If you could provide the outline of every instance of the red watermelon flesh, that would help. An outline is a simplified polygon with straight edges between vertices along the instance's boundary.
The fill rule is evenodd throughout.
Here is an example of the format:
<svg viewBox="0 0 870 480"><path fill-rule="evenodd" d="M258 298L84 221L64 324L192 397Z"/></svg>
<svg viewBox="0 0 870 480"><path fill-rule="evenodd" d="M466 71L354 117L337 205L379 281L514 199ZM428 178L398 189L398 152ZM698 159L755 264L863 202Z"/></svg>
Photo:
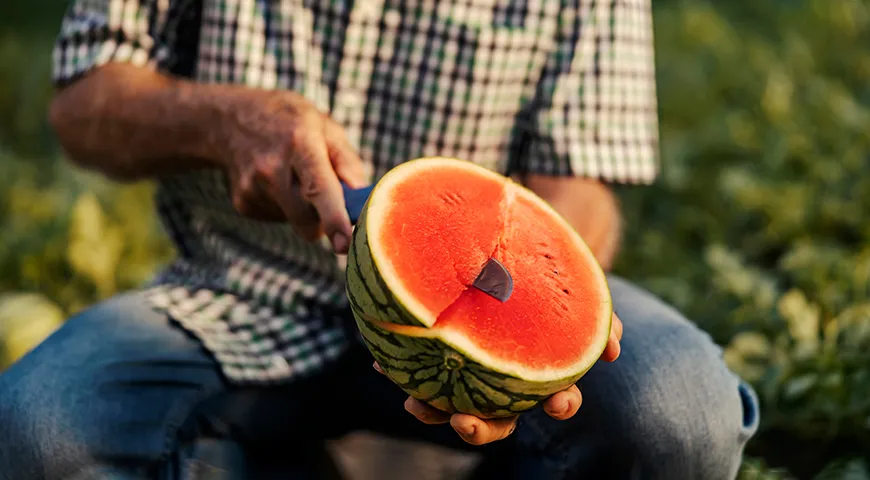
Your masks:
<svg viewBox="0 0 870 480"><path fill-rule="evenodd" d="M380 273L403 304L419 321L420 327L386 324L381 327L403 335L437 337L489 367L530 380L560 378L588 368L601 353L609 333L611 308L608 288L603 273L588 248L567 222L534 193L504 177L460 161L433 163L415 169L403 165L406 174L391 174L376 187L370 199L368 229L371 252ZM513 295L503 303L470 286L490 256L500 261L514 277Z"/></svg>

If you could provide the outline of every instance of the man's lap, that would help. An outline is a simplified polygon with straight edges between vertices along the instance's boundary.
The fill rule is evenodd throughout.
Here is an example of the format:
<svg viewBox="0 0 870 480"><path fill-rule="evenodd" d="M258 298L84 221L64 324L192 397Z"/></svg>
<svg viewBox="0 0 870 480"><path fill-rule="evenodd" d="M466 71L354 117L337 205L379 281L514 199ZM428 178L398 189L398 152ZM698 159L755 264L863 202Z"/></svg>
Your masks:
<svg viewBox="0 0 870 480"><path fill-rule="evenodd" d="M30 465L32 471L18 472L14 478L59 478L92 463L139 459L157 463L186 442L200 435L231 437L245 444L291 450L291 445L362 429L429 441L456 448L468 448L448 426L428 426L417 421L401 407L405 394L372 369L367 353L357 348L331 372L286 386L232 389L221 376L217 365L196 340L149 307L140 293L130 293L113 299L69 320L60 330L0 377L0 421L9 435L0 438L0 473L10 466ZM555 471L564 466L592 473L613 468L609 458L619 457L619 464L651 472L655 462L671 459L678 474L713 468L736 468L736 459L710 459L707 466L691 452L702 447L715 456L717 452L738 452L754 427L754 421L745 427L737 380L719 359L718 348L699 330L658 300L621 280L610 279L615 306L625 325L621 356L614 364L598 363L579 383L585 401L575 419L563 422L550 419L540 409L522 416L515 437L518 463L538 469L542 459Z"/></svg>

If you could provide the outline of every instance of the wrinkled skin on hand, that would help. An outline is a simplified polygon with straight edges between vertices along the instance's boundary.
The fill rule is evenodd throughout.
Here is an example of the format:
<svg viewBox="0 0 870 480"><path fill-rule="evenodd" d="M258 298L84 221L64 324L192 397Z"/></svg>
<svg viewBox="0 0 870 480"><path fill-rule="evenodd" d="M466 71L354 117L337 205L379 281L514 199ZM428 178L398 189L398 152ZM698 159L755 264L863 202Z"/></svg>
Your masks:
<svg viewBox="0 0 870 480"><path fill-rule="evenodd" d="M292 92L252 90L229 102L221 128L226 158L223 163L230 178L233 205L240 214L261 220L287 222L305 239L313 242L325 234L332 242L336 253L346 253L351 235L351 225L345 209L340 180L357 189L365 185L363 163L348 141L342 127L301 96Z"/></svg>
<svg viewBox="0 0 870 480"><path fill-rule="evenodd" d="M516 427L518 416L495 419L481 419L472 415L458 413L450 414L434 408L409 396L404 405L405 409L423 423L435 425L449 423L461 438L468 443L474 445L482 445L505 439L512 434ZM544 401L542 405L544 410L548 415L557 420L567 420L574 416L580 408L582 401L582 396L577 386L573 385L569 388L555 394ZM611 363L616 360L620 353L620 343L623 332L623 325L620 319L614 313L613 318L613 324L607 345L600 359ZM383 373L379 365L375 362L373 366L378 372Z"/></svg>

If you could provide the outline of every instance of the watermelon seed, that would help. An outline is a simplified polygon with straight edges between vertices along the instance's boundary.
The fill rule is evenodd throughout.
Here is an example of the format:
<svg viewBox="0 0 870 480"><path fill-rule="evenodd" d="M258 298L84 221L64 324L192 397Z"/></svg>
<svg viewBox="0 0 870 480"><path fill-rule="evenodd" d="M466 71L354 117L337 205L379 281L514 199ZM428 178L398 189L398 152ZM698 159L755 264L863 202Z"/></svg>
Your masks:
<svg viewBox="0 0 870 480"><path fill-rule="evenodd" d="M553 256L552 255L547 253L548 254L544 254L544 257L547 259L553 259Z"/></svg>
<svg viewBox="0 0 870 480"><path fill-rule="evenodd" d="M564 289L562 290L565 294L569 294L569 290L568 289Z"/></svg>
<svg viewBox="0 0 870 480"><path fill-rule="evenodd" d="M558 275L558 270L553 270L553 273L557 275Z"/></svg>

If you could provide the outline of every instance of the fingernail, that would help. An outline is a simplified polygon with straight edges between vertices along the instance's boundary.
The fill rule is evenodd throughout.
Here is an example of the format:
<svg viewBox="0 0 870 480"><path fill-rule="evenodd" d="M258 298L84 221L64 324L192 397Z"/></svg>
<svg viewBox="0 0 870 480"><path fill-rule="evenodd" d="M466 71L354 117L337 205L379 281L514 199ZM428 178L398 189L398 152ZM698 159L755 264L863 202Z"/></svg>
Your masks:
<svg viewBox="0 0 870 480"><path fill-rule="evenodd" d="M456 427L457 432L462 435L466 437L470 437L474 435L475 431L476 430L474 425L462 425Z"/></svg>
<svg viewBox="0 0 870 480"><path fill-rule="evenodd" d="M342 233L337 233L333 235L332 241L334 249L338 252L343 252L347 250L349 246L349 241L346 236Z"/></svg>

